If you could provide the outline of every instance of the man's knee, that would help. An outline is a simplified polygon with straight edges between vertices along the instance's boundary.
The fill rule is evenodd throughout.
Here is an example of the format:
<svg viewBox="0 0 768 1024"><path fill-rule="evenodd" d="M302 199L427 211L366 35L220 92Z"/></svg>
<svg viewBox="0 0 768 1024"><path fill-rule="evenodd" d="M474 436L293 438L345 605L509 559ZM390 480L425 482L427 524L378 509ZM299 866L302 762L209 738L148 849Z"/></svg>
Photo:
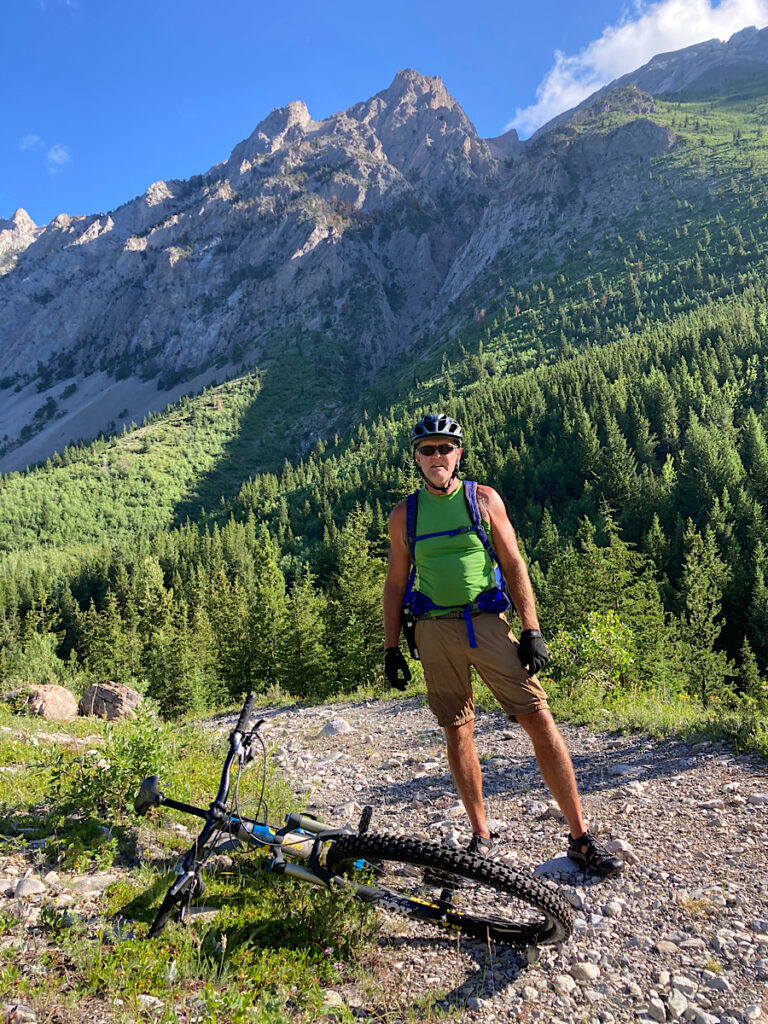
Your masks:
<svg viewBox="0 0 768 1024"><path fill-rule="evenodd" d="M545 707L525 714L518 714L516 717L519 724L534 741L537 737L554 736L560 737L559 731L549 708Z"/></svg>
<svg viewBox="0 0 768 1024"><path fill-rule="evenodd" d="M457 726L450 726L444 727L444 731L448 747L453 750L460 749L466 746L473 746L474 719Z"/></svg>

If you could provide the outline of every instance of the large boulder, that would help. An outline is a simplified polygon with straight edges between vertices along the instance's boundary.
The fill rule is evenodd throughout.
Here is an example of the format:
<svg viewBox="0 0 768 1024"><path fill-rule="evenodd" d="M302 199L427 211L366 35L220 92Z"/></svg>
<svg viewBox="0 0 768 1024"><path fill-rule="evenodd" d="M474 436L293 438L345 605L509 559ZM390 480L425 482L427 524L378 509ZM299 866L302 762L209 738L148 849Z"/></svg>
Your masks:
<svg viewBox="0 0 768 1024"><path fill-rule="evenodd" d="M23 710L30 714L54 721L68 721L76 718L78 709L76 700L72 693L64 687L53 684L42 684L29 687L22 703Z"/></svg>
<svg viewBox="0 0 768 1024"><path fill-rule="evenodd" d="M80 715L93 715L111 720L134 716L135 710L141 703L143 699L139 693L128 686L111 681L91 685L84 693L78 705Z"/></svg>

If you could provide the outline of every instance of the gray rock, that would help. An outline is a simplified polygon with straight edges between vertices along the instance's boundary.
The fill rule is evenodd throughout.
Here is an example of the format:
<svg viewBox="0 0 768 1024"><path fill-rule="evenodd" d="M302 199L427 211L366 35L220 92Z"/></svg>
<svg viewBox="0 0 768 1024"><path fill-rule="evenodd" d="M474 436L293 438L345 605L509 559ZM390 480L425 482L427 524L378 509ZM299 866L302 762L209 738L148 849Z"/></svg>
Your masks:
<svg viewBox="0 0 768 1024"><path fill-rule="evenodd" d="M164 1007L165 1003L159 998L149 994L138 994L137 1000L144 1010L150 1013L157 1013Z"/></svg>
<svg viewBox="0 0 768 1024"><path fill-rule="evenodd" d="M102 891L108 886L116 881L118 877L116 874L99 872L91 875L85 875L74 878L69 883L71 888L76 891L82 893L92 893Z"/></svg>
<svg viewBox="0 0 768 1024"><path fill-rule="evenodd" d="M467 1002L467 1006L470 1011L476 1012L482 1009L485 1004L485 1000L481 998L475 996L469 998Z"/></svg>
<svg viewBox="0 0 768 1024"><path fill-rule="evenodd" d="M320 732L320 737L329 737L343 735L353 732L352 726L342 717L338 717L326 723Z"/></svg>
<svg viewBox="0 0 768 1024"><path fill-rule="evenodd" d="M6 1002L2 1006L3 1021L7 1024L36 1024L37 1018L36 1011L30 1006L22 1002Z"/></svg>
<svg viewBox="0 0 768 1024"><path fill-rule="evenodd" d="M581 869L576 863L565 856L558 856L536 866L534 870L535 875L559 877L581 875Z"/></svg>
<svg viewBox="0 0 768 1024"><path fill-rule="evenodd" d="M719 1018L709 1013L698 1005L690 1004L686 1012L686 1018L696 1024L719 1024Z"/></svg>
<svg viewBox="0 0 768 1024"><path fill-rule="evenodd" d="M571 966L570 973L576 982L580 984L584 984L595 981L600 975L600 970L597 965L587 962L577 962Z"/></svg>
<svg viewBox="0 0 768 1024"><path fill-rule="evenodd" d="M665 955L674 954L678 952L678 945L670 941L662 939L654 944L654 949L658 952Z"/></svg>
<svg viewBox="0 0 768 1024"><path fill-rule="evenodd" d="M684 994L677 988L674 987L667 1000L667 1006L670 1017L674 1020L678 1020L683 1017L688 1007L688 1000Z"/></svg>
<svg viewBox="0 0 768 1024"><path fill-rule="evenodd" d="M653 997L648 1000L648 1012L652 1019L663 1024L667 1019L667 1012L664 1004L658 997Z"/></svg>
<svg viewBox="0 0 768 1024"><path fill-rule="evenodd" d="M14 894L15 898L24 898L37 896L47 891L47 885L41 880L32 876L28 876L19 880L15 887Z"/></svg>
<svg viewBox="0 0 768 1024"><path fill-rule="evenodd" d="M143 701L143 697L135 690L123 684L108 681L103 683L92 684L84 693L78 705L78 711L80 715L91 715L110 720L115 720L134 717L136 710Z"/></svg>
<svg viewBox="0 0 768 1024"><path fill-rule="evenodd" d="M693 998L698 990L698 985L696 982L684 975L674 974L671 979L671 983L673 987L681 992L689 999Z"/></svg>
<svg viewBox="0 0 768 1024"><path fill-rule="evenodd" d="M77 703L71 692L64 687L52 684L34 686L29 688L24 707L27 713L51 721L71 721L77 717Z"/></svg>

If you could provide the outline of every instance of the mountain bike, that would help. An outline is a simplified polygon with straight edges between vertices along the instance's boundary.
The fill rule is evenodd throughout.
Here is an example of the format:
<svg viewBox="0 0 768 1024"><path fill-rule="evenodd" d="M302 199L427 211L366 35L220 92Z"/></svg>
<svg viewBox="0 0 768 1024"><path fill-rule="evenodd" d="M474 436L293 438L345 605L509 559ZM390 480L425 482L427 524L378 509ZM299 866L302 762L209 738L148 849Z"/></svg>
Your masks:
<svg viewBox="0 0 768 1024"><path fill-rule="evenodd" d="M176 876L155 915L147 937L157 937L171 917L187 923L193 901L204 893L203 869L222 842L237 840L243 847L270 852L266 870L322 887L350 886L355 898L383 910L460 932L477 939L525 947L564 942L573 930L573 909L552 883L489 858L451 849L420 839L368 832L373 809L365 807L357 828L332 826L300 812L288 813L282 826L270 826L264 794L267 769L267 749L260 732L264 718L252 725L255 697L248 694L230 739L216 796L207 809L171 799L161 792L157 775L144 780L134 801L135 810L140 816L159 805L204 819L200 833L177 867ZM262 763L260 790L255 816L246 818L239 811L239 786L242 770L260 754ZM237 778L230 801L230 775L237 761Z"/></svg>

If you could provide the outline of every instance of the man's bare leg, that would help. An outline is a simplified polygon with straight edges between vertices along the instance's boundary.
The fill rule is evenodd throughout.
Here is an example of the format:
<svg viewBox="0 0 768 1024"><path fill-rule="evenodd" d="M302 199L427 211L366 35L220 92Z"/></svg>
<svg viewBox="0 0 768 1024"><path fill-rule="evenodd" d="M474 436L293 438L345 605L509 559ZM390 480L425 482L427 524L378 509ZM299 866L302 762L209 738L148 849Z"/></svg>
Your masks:
<svg viewBox="0 0 768 1024"><path fill-rule="evenodd" d="M541 775L566 819L572 836L579 837L588 830L583 817L575 776L568 750L549 709L541 709L530 713L517 716L517 720L531 739Z"/></svg>
<svg viewBox="0 0 768 1024"><path fill-rule="evenodd" d="M473 833L487 837L491 833L487 824L482 794L482 774L473 739L474 719L460 726L445 727L448 763L459 795L470 820Z"/></svg>

